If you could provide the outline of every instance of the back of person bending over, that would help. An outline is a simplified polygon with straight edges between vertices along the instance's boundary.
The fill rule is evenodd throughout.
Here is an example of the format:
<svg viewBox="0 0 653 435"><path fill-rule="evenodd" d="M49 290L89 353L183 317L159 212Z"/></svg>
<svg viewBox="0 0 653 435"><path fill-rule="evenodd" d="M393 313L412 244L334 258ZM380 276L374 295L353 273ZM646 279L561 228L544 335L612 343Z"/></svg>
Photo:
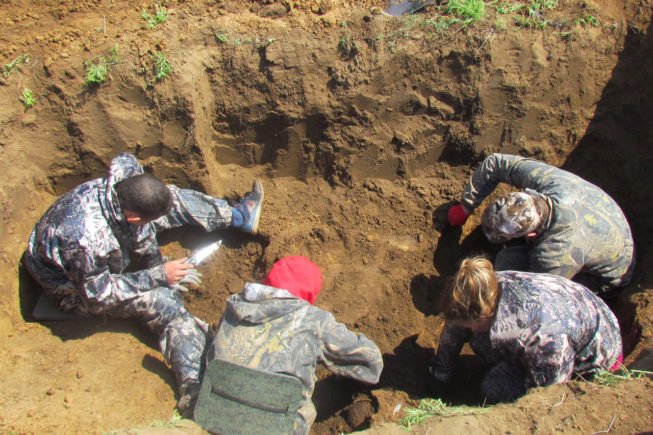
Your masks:
<svg viewBox="0 0 653 435"><path fill-rule="evenodd" d="M319 267L303 256L283 257L274 264L267 278L261 283L247 283L241 293L234 295L229 298L215 338L207 353L208 362L217 358L239 365L268 372L284 374L299 379L303 385L303 405L294 424L293 434L304 434L308 432L316 416L316 411L311 399L315 384L315 372L317 363L321 361L331 372L370 384L378 382L383 366L382 356L378 347L364 335L350 331L344 324L337 322L332 314L312 305L321 289L322 277ZM273 428L260 428L261 432L274 433ZM238 391L231 391L231 395L238 397Z"/></svg>
<svg viewBox="0 0 653 435"><path fill-rule="evenodd" d="M574 174L536 160L504 154L492 154L474 171L462 194L461 203L450 208L448 215L450 224L455 226L464 224L468 217L501 182L523 190L501 196L488 205L482 216L482 227L489 241L502 244L514 239L522 239L526 245L505 247L496 255L495 264L497 270L519 270L555 274L580 282L599 294L614 295L616 289L627 286L631 281L635 265L634 242L628 221L618 204L603 190Z"/></svg>
<svg viewBox="0 0 653 435"><path fill-rule="evenodd" d="M617 369L622 357L622 346L617 319L604 302L584 286L556 275L511 271L496 271L487 259L476 257L463 260L458 271L446 288L443 296L442 315L446 321L437 352L429 368L435 389L441 391L450 380L456 365L456 359L464 343L468 341L476 354L490 366L481 384L481 392L490 403L514 400L524 394L528 388L566 382L578 375L589 376L601 370Z"/></svg>

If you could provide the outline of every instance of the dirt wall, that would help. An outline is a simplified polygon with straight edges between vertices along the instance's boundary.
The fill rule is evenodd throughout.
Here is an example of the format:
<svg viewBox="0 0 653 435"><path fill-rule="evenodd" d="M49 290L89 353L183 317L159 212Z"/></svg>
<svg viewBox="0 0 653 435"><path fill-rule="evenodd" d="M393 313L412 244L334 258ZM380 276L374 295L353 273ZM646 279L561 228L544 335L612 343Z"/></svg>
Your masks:
<svg viewBox="0 0 653 435"><path fill-rule="evenodd" d="M319 411L314 433L348 431L399 419L394 407L428 396L422 379L441 326L435 307L437 291L463 254L496 251L479 232L477 213L460 232L441 226L445 206L457 198L471 170L486 154L497 151L536 157L571 170L605 188L622 205L634 228L640 267L618 307L633 359L651 343L651 265L650 128L645 116L651 104L649 4L638 1L561 2L549 18L560 26L544 31L497 25L497 15L472 27L437 33L425 24L435 11L397 20L378 13L384 2L167 1L168 22L148 30L140 13L152 5L126 1L63 1L57 3L0 1L0 56L4 64L27 52L31 58L0 81L0 202L2 221L0 231L0 319L1 430L27 433L100 432L169 418L175 403L174 382L151 337L134 323L98 320L37 323L28 318L35 288L19 270L20 257L33 224L57 196L81 182L104 174L111 158L121 151L134 152L148 169L168 182L236 201L256 176L263 179L267 197L259 236L248 237L229 231L208 235L187 229L162 235L164 254L175 256L220 237L226 242L222 255L204 270L204 287L187 295L191 312L213 323L219 319L227 296L263 274L276 258L290 254L305 254L322 267L326 281L318 305L333 312L339 320L371 337L383 350L386 367L379 385L369 388L320 372L314 400ZM639 397L620 412L615 427L627 433L651 428L650 384L638 384L622 393ZM99 86L84 86L85 62L109 56L115 46L120 60L111 66L109 79ZM517 406L531 416L539 412L537 395L501 411L493 424L503 428ZM583 403L571 408L578 431L592 431L597 422ZM156 52L165 53L173 68L171 76L157 82L153 71ZM471 404L476 400L473 377L458 381L471 387L450 399ZM35 91L38 105L26 110L18 97L25 86ZM598 16L599 27L563 24L564 18ZM590 389L582 394L610 408L615 396ZM515 430L526 433L532 429L524 417Z"/></svg>

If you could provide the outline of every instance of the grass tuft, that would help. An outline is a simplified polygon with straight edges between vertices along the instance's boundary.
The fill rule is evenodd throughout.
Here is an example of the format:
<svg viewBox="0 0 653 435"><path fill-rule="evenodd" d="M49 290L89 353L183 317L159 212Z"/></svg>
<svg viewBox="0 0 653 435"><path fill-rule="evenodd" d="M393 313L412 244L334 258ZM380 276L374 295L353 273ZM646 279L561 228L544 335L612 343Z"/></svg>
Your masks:
<svg viewBox="0 0 653 435"><path fill-rule="evenodd" d="M485 2L482 0L450 0L446 9L444 12L452 14L457 17L464 26L468 26L474 22L484 18L485 12Z"/></svg>
<svg viewBox="0 0 653 435"><path fill-rule="evenodd" d="M448 405L440 399L422 399L416 408L410 407L405 408L405 417L400 421L400 425L406 429L410 429L413 425L420 424L428 419L437 416L446 417L460 415L470 415L481 414L489 411L489 408L483 407L453 406Z"/></svg>
<svg viewBox="0 0 653 435"><path fill-rule="evenodd" d="M630 370L623 365L622 364L618 371L612 372L605 370L598 372L593 379L597 384L613 387L622 382L641 378L645 376L653 376L653 372L640 370Z"/></svg>
<svg viewBox="0 0 653 435"><path fill-rule="evenodd" d="M152 29L156 27L160 24L167 22L168 18L168 13L166 7L156 6L154 14L150 14L148 11L144 10L141 11L141 17L146 23L147 29Z"/></svg>
<svg viewBox="0 0 653 435"><path fill-rule="evenodd" d="M112 66L118 64L120 60L118 52L118 44L115 44L110 50L108 57L102 56L98 56L96 59L88 60L85 63L86 72L84 82L85 86L98 86L106 81L110 75L109 71Z"/></svg>
<svg viewBox="0 0 653 435"><path fill-rule="evenodd" d="M106 63L102 57L97 63L89 62L86 65L85 85L90 86L96 86L102 84L108 77L109 72Z"/></svg>
<svg viewBox="0 0 653 435"><path fill-rule="evenodd" d="M119 47L117 43L110 49L108 57L99 56L94 59L88 60L85 63L86 72L84 80L84 84L89 87L98 86L106 81L110 76L110 68L120 62L118 51Z"/></svg>
<svg viewBox="0 0 653 435"><path fill-rule="evenodd" d="M575 20L574 23L576 25L580 25L584 27L598 27L599 25L599 20L595 16L588 14L582 17Z"/></svg>
<svg viewBox="0 0 653 435"><path fill-rule="evenodd" d="M533 28L543 30L551 23L545 18L544 13L549 10L554 9L558 6L558 0L531 0L530 3L520 10L520 14L515 19L515 23L519 26L525 28Z"/></svg>

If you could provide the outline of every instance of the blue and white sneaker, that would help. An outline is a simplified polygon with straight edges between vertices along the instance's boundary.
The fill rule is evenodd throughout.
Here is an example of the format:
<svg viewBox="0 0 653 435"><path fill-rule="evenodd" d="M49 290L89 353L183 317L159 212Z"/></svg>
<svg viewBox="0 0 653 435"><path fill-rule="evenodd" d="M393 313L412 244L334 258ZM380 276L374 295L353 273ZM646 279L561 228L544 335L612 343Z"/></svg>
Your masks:
<svg viewBox="0 0 653 435"><path fill-rule="evenodd" d="M246 194L243 199L235 208L242 216L242 223L237 226L241 231L252 234L257 234L264 196L264 192L262 184L259 180L255 180L252 187L252 191Z"/></svg>

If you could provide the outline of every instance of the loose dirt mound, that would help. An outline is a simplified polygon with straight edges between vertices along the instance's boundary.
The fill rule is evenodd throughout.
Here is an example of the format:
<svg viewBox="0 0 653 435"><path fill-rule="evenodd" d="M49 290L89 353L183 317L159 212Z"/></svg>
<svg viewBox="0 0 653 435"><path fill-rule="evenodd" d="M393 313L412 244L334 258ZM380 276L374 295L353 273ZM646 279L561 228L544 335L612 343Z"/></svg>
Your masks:
<svg viewBox="0 0 653 435"><path fill-rule="evenodd" d="M436 315L436 294L463 254L495 251L478 230L478 212L460 233L442 226L443 211L459 194L474 165L492 151L532 156L569 169L601 186L618 200L632 223L637 245L638 269L633 283L613 306L622 323L629 363L653 343L653 251L651 122L653 50L648 2L636 0L562 1L547 17L553 25L544 30L520 28L488 7L489 18L467 29L455 26L444 32L434 27L433 8L411 18L391 18L378 13L383 1L165 1L168 20L149 29L141 12L156 13L152 5L118 0L34 2L0 0L0 59L4 65L19 59L0 80L0 198L2 222L0 229L0 313L1 431L25 433L87 433L145 424L157 419L168 419L175 404L174 383L152 337L131 323L111 321L31 322L29 316L36 288L18 267L32 225L58 195L83 181L103 175L111 158L121 151L134 152L147 167L168 182L237 200L257 176L265 182L266 200L260 236L246 237L232 231L208 235L186 229L162 235L166 255L175 256L221 237L226 249L206 268L203 289L189 293L187 303L193 313L213 323L219 319L227 296L263 274L276 259L287 254L305 254L322 267L326 281L318 305L333 312L339 320L373 338L383 351L386 365L380 384L370 388L320 372L314 400L319 411L314 433L349 431L398 420L403 414L394 409L428 396L424 383L426 363L437 343L441 322ZM649 380L640 380L612 389L576 384L534 391L514 405L503 405L487 415L432 423L444 432L482 431L499 432L599 431L608 428L624 434L653 428ZM448 399L457 403L478 404L478 376L460 376L458 389ZM108 79L99 86L85 86L85 62L102 63L109 67ZM162 53L172 66L172 74L157 80L157 53ZM25 87L35 93L37 105L27 110L19 99ZM470 356L462 365L472 368L477 364ZM565 393L564 405L553 407Z"/></svg>

